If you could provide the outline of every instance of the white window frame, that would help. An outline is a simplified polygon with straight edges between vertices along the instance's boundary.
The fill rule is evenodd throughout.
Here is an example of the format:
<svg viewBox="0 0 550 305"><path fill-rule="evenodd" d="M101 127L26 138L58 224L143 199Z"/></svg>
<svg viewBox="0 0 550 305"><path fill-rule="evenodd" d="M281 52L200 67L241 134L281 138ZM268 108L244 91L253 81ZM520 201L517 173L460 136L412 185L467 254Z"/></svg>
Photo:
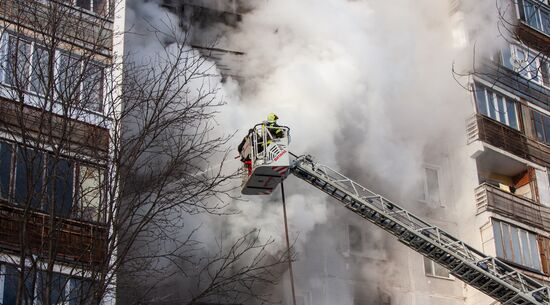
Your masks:
<svg viewBox="0 0 550 305"><path fill-rule="evenodd" d="M0 83L4 86L11 88L12 86L7 82L7 78L6 71L8 67L7 64L7 59L9 55L9 42L10 36L25 42L29 44L30 48L29 65L29 70L27 71L29 79L30 79L32 68L32 62L34 50L34 41L28 37L24 36L12 31L2 29L3 31L0 38L1 42L0 41L1 45L0 49L2 62L1 61L0 78ZM24 91L28 93L28 88L25 88Z"/></svg>
<svg viewBox="0 0 550 305"><path fill-rule="evenodd" d="M82 8L82 7L77 5L77 0L72 0L71 3L72 6L80 10L88 12L88 13L102 17L99 13L95 11L94 2L94 0L88 0L90 3L90 9ZM105 8L108 13L110 6L111 5L110 0L105 0Z"/></svg>
<svg viewBox="0 0 550 305"><path fill-rule="evenodd" d="M518 109L516 100L505 95L492 88L488 87L485 83L480 82L476 80L474 83L474 88L473 92L476 105L476 113L480 114L492 119L505 125L513 129L520 131L522 130L520 124L518 113ZM504 99L504 106L506 107L507 102L512 103L515 110L514 113L514 118L517 128L512 127L510 124L510 120L507 108L505 111L504 122L501 122L499 112L500 112L498 100L499 95ZM483 90L484 100L485 106L487 110L487 114L481 113L478 108L480 101L477 100L477 94L478 90ZM495 117L490 116L489 108L494 108L495 113ZM477 85L475 84L478 83L482 86L481 87ZM489 104L491 101L494 105ZM491 97L491 100L488 98Z"/></svg>
<svg viewBox="0 0 550 305"><path fill-rule="evenodd" d="M7 98L14 97L9 92L11 85L7 83L7 76L6 76L8 52L8 45L9 37L12 36L30 44L29 68L27 72L29 81L26 88L24 90L26 94L40 98L44 98L44 94L35 91L31 88L32 84L31 82L34 69L33 63L35 54L35 47L46 47L30 38L12 31L1 29L0 35L0 82L1 86L7 89ZM87 67L95 66L102 70L101 89L102 91L100 95L101 99L97 102L101 103L100 111L80 106L78 108L88 113L96 115L103 116L107 107L106 98L107 83L106 78L108 71L104 64L100 61L90 60ZM60 59L62 55L80 60L80 55L63 50L56 49L54 56L54 73L53 77L55 82L56 89L52 98L54 101L59 99L58 90L60 84L59 80L60 66L61 62ZM79 86L79 100L81 100L84 93L84 80ZM83 62L79 62L79 75L83 75L84 71L84 66ZM30 105L37 106L37 101L33 102L29 99Z"/></svg>
<svg viewBox="0 0 550 305"><path fill-rule="evenodd" d="M550 35L544 31L546 30L550 32L550 29L545 29L544 27L544 23L542 22L542 18L540 5L548 5L548 0L535 0L529 1L524 0L523 3L522 12L523 10L525 20L523 20L524 23L535 30L540 32L544 34L545 35ZM540 29L536 28L529 24L526 9L526 3L528 2L533 2L534 4L535 13L538 15L538 19L541 23L537 26L540 26ZM542 3L542 4L537 5L536 1L537 2ZM516 0L516 5L520 6L519 5L519 4ZM519 18L519 13L518 16Z"/></svg>
<svg viewBox="0 0 550 305"><path fill-rule="evenodd" d="M430 277L447 280L449 280L453 281L454 279L448 269L441 265L440 266L444 268L448 271L448 276L437 275L435 272L436 264L438 263L436 263L432 260L423 256L422 255L424 271L425 276ZM433 272L433 274L430 274L426 272L426 264L429 263Z"/></svg>
<svg viewBox="0 0 550 305"><path fill-rule="evenodd" d="M550 71L550 58L548 58L541 52L528 47L521 46L517 44L513 44L509 45L510 51L511 58L510 58L512 66L514 67L514 71L524 78L535 83L548 88L550 84L545 83L543 77L542 70L543 65L547 66L548 71ZM535 64L536 68L536 76L530 68L531 64ZM523 52L527 58L520 58L519 52ZM534 54L534 57L532 61L529 58L529 56Z"/></svg>

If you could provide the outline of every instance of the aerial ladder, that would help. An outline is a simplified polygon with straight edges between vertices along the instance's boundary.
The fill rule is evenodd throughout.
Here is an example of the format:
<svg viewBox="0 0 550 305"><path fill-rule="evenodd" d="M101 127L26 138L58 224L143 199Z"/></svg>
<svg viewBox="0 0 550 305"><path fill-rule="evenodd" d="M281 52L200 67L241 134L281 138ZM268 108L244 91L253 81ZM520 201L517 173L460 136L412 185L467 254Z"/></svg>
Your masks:
<svg viewBox="0 0 550 305"><path fill-rule="evenodd" d="M376 225L396 237L399 241L415 251L448 269L452 275L487 295L498 301L503 305L550 305L550 293L549 288L532 278L524 274L497 258L486 255L441 229L425 221L393 202L361 185L328 166L315 162L310 155L295 156L291 161L289 147L289 128L284 126L274 127L284 129L284 138L274 139L272 130L264 124L258 124L246 138L249 145L243 156L251 161L243 173L242 194L270 194L284 178L291 174L312 185L335 199L352 212ZM286 168L284 172L278 171L281 167Z"/></svg>

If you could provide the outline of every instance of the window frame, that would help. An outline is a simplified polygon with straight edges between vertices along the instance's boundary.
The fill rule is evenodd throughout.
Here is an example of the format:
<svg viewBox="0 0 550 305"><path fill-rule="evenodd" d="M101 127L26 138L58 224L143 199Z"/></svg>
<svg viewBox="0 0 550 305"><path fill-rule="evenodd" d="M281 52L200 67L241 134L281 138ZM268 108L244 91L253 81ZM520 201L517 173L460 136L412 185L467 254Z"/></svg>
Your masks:
<svg viewBox="0 0 550 305"><path fill-rule="evenodd" d="M440 176L441 169L439 166L431 165L424 164L423 169L423 196L421 199L421 201L431 205L438 206L443 206L443 201L441 197L441 180ZM432 171L436 173L437 185L437 194L438 200L432 200L430 192L429 182L428 171Z"/></svg>
<svg viewBox="0 0 550 305"><path fill-rule="evenodd" d="M506 46L509 50L510 58L505 58L501 51L501 62L508 60L513 70L525 79L545 87L550 88L550 76L543 73L543 68L550 73L550 58L545 57L542 52L533 49L519 44L514 43ZM535 69L530 68L534 63ZM520 59L520 52L524 54ZM535 76L532 71L537 71Z"/></svg>
<svg viewBox="0 0 550 305"><path fill-rule="evenodd" d="M527 25L532 28L550 37L550 24L548 29L545 27L542 16L541 10L543 10L542 5L548 5L547 0L537 0L533 1L529 0L523 0L523 4L522 11L524 17L522 21ZM530 18L527 14L527 9L526 7L528 4L532 5L535 15L536 13L535 19L537 19L536 25L532 25L530 22ZM547 9L548 17L550 21L550 10Z"/></svg>
<svg viewBox="0 0 550 305"><path fill-rule="evenodd" d="M476 113L484 116L518 131L522 132L520 117L516 100L483 84L478 81L473 81L473 93L476 106ZM503 105L505 108L505 122L500 121L500 109L498 109L499 105L499 96L504 101ZM512 105L514 110L514 114L513 118L515 122L516 127L510 125L510 116L508 110L508 105ZM478 92L483 92L482 94L484 98L485 109L486 113L484 113L480 107L482 102L478 100ZM494 118L491 114L490 107L494 108Z"/></svg>
<svg viewBox="0 0 550 305"><path fill-rule="evenodd" d="M9 45L10 37L14 37L18 40L27 43L29 46L28 69L27 73L30 81L30 77L32 68L33 47L34 43L31 39L25 36L19 34L10 30L5 30L0 36L0 40L1 48L0 46L2 62L0 64L1 69L0 74L0 83L4 86L11 88L15 86L8 81L8 76L7 72L10 70L9 66L9 62L10 52ZM27 88L23 89L26 93Z"/></svg>
<svg viewBox="0 0 550 305"><path fill-rule="evenodd" d="M71 0L71 5L79 10L81 10L93 15L95 15L101 17L108 17L107 14L111 5L110 0L104 0L105 4L103 10L106 12L103 15L100 11L96 11L95 4L95 0L86 0L89 4L90 8L85 8L77 4L79 0Z"/></svg>
<svg viewBox="0 0 550 305"><path fill-rule="evenodd" d="M443 266L424 256L422 256L423 260L424 274L425 276L430 277L447 280L453 281L454 279L452 275L448 269ZM436 274L436 265L437 265L447 271L447 276ZM427 265L428 263L430 268L429 269L433 272L428 274L427 269Z"/></svg>
<svg viewBox="0 0 550 305"><path fill-rule="evenodd" d="M53 57L54 63L53 79L54 83L54 92L50 99L55 103L59 103L60 86L62 85L60 77L61 70L61 57L66 56L71 59L76 59L79 67L78 68L77 76L82 78L78 87L78 95L75 107L89 113L104 116L106 106L107 70L106 65L99 61L91 59L82 60L82 57L77 54L65 50L55 49ZM28 72L26 71L28 81L23 91L27 94L43 98L46 96L43 92L37 92L33 86L33 76L36 70L33 64L35 59L36 54L35 49L42 48L47 52L50 52L48 48L42 44L28 37L6 29L0 36L0 84L8 88L14 88L9 82L7 77L9 52L9 41L10 37L14 37L29 44ZM90 68L95 67L100 72L99 87L100 92L96 95L100 98L94 101L92 108L82 104L82 100L87 100L89 105L90 99L84 97L86 80L85 73L85 68Z"/></svg>
<svg viewBox="0 0 550 305"><path fill-rule="evenodd" d="M80 162L79 164L78 161L75 167L76 173L75 178L76 180L74 185L75 189L75 202L73 203L77 208L71 216L77 219L89 222L100 223L104 223L106 215L104 210L105 204L106 193L105 192L106 170L101 167ZM83 203L85 195L82 194L84 181L82 178L83 167L89 168L97 170L98 174L99 182L98 190L99 196L96 214L94 219L90 220L83 217L84 210ZM78 216L73 214L78 213Z"/></svg>
<svg viewBox="0 0 550 305"><path fill-rule="evenodd" d="M550 146L550 132L547 135L547 130L550 131L550 126L549 124L548 129L547 129L545 125L546 120L544 119L547 118L550 122L550 116L547 115L541 112L534 109L530 109L531 111L532 121L532 125L534 133L534 138L541 143ZM542 128L542 131L541 129L543 139L541 140L539 137L537 127L537 115L540 119L540 123Z"/></svg>
<svg viewBox="0 0 550 305"><path fill-rule="evenodd" d="M105 223L106 216L105 211L106 186L105 182L107 177L107 168L100 165L87 162L73 158L60 157L59 161L66 162L70 165L72 176L72 197L70 202L71 206L70 212L66 216L56 212L57 217L101 224ZM48 189L50 184L56 183L55 179L49 177L50 169L50 161L53 157L49 151L25 146L18 143L9 141L4 139L0 139L0 144L9 146L11 151L11 156L9 172L10 173L8 185L9 191L7 197L0 197L0 200L6 201L12 204L22 206L17 200L17 166L19 149L25 149L35 151L41 154L42 159L41 164L42 170L40 179L41 183L41 191L51 203L57 204L56 195ZM82 206L81 189L81 183L80 179L82 167L91 168L97 171L99 179L99 184L98 189L99 199L96 214L92 220L84 218L80 210ZM42 212L48 212L47 202L42 198L38 207L31 206L31 209Z"/></svg>
<svg viewBox="0 0 550 305"><path fill-rule="evenodd" d="M538 272L543 272L539 246L536 233L527 230L523 228L501 220L499 219L491 218L491 223L493 230L495 249L495 255L499 258L511 263L522 267L529 270L534 270ZM516 248L519 250L517 254L519 254L519 263L516 259ZM512 243L516 240L520 244L516 245ZM527 245L522 244L527 240ZM537 261L532 261L534 257ZM508 251L512 252L509 254L506 252ZM536 253L532 253L534 249ZM526 264L530 261L530 265ZM516 235L514 240L514 234Z"/></svg>

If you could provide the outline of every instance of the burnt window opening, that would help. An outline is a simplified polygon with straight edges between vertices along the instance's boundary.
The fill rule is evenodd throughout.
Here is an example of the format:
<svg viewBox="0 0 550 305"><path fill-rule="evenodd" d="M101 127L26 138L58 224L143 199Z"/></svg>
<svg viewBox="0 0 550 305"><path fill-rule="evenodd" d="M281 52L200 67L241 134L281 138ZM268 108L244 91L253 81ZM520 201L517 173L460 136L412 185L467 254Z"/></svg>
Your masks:
<svg viewBox="0 0 550 305"><path fill-rule="evenodd" d="M362 252L364 247L363 242L361 229L357 226L353 225L348 225L349 248L351 252Z"/></svg>

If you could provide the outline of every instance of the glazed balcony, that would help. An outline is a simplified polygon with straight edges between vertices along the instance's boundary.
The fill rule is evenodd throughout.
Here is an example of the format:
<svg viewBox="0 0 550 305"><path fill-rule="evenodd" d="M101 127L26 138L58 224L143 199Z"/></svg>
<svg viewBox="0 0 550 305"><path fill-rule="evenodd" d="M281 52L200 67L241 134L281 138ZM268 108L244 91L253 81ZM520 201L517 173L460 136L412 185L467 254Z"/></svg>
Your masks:
<svg viewBox="0 0 550 305"><path fill-rule="evenodd" d="M519 14L518 18L519 20L517 30L517 35L527 44L540 50L547 50L547 47L550 43L550 7L541 1L531 0L517 0L517 6Z"/></svg>
<svg viewBox="0 0 550 305"><path fill-rule="evenodd" d="M525 223L543 230L550 231L550 208L539 204L533 200L513 194L486 183L483 183L476 188L475 193L476 198L477 214L487 211L492 212Z"/></svg>
<svg viewBox="0 0 550 305"><path fill-rule="evenodd" d="M108 229L106 225L93 224L84 222L56 217L52 223L50 215L36 211L25 211L25 209L5 203L0 203L0 248L17 251L21 248L21 231L24 224L26 229L26 233L23 237L25 241L23 245L26 249L30 249L35 253L40 253L47 256L50 241L55 241L54 244L56 259L59 260L78 262L86 264L99 264L105 261L108 233Z"/></svg>
<svg viewBox="0 0 550 305"><path fill-rule="evenodd" d="M538 163L550 163L550 147L535 140L529 138L521 132L482 115L475 115L467 120L467 136L468 144L478 140L497 147L524 159Z"/></svg>
<svg viewBox="0 0 550 305"><path fill-rule="evenodd" d="M34 0L23 1L17 0L4 0L0 2L0 20L4 23L3 26L11 24L16 26L25 28L29 31L33 31L38 33L35 37L51 36L54 31L56 36L66 43L73 44L83 48L107 55L112 49L113 23L111 11L100 14L71 5L71 1L53 0L44 1Z"/></svg>

